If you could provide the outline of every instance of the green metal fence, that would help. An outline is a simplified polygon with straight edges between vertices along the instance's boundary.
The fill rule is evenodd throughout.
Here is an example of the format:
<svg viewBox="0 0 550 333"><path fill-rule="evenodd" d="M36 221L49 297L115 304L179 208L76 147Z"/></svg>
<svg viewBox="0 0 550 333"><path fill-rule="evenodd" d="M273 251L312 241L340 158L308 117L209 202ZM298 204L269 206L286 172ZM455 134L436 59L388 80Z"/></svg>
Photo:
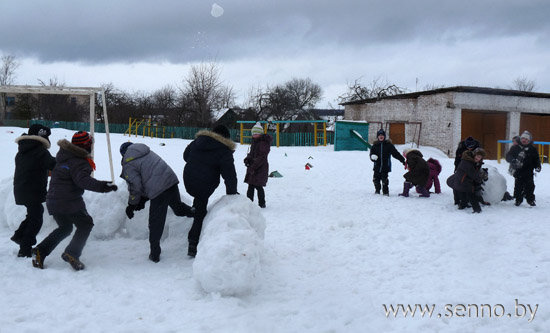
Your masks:
<svg viewBox="0 0 550 333"><path fill-rule="evenodd" d="M9 126L27 128L32 124L38 123L51 128L62 128L77 131L89 131L90 127L89 123L85 122L76 122L33 120L4 120L4 126ZM280 133L280 146L314 146L314 142L315 138L313 133ZM170 138L172 132L174 138L189 139L194 139L197 132L206 128L188 127L165 127L166 138ZM124 133L129 129L129 124L109 124L109 129L110 133ZM230 129L231 138L235 141L240 142L240 131L236 129ZM104 123L95 123L95 132L101 133L105 133L105 127ZM327 132L327 144L334 144L334 132ZM275 138L275 132L268 132L268 134ZM142 136L141 129L137 136ZM275 145L275 139L271 144ZM248 139L248 143L251 141Z"/></svg>

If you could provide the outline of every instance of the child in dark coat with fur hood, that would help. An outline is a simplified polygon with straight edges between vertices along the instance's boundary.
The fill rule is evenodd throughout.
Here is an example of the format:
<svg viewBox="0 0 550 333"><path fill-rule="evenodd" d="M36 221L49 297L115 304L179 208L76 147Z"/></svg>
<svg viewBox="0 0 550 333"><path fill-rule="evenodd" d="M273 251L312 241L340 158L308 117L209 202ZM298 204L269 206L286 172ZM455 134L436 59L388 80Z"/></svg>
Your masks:
<svg viewBox="0 0 550 333"><path fill-rule="evenodd" d="M42 226L44 208L42 204L46 199L48 174L54 167L56 162L54 157L52 157L48 150L51 145L49 139L51 132L49 128L38 124L32 124L28 130L28 134L24 134L15 140L19 147L18 152L15 158L14 189L15 201L17 205L24 205L27 210L26 218L22 221L19 227L11 238L11 240L20 246L18 257L31 257L32 246L36 244L36 237Z"/></svg>
<svg viewBox="0 0 550 333"><path fill-rule="evenodd" d="M423 158L422 154L419 150L415 149L406 149L403 153L406 159L406 164L409 171L402 176L405 178L403 193L398 194L401 196L408 197L409 195L409 190L415 185L417 190L420 194L421 193L420 197L430 197L429 193L425 187L429 177L430 171L428 164Z"/></svg>
<svg viewBox="0 0 550 333"><path fill-rule="evenodd" d="M58 142L60 149L56 156L56 165L53 170L46 201L49 214L52 215L59 227L53 231L39 244L32 251L32 262L34 267L44 269L44 259L55 249L57 245L71 234L74 226L76 226L76 230L72 239L60 257L70 264L74 270L82 270L85 266L80 260L80 256L92 229L94 225L92 217L87 212L85 203L82 197L85 190L90 190L96 192L105 193L118 190L116 186L107 181L98 181L90 175L96 166L90 156L94 139L86 132L81 132L74 133L71 142L65 139Z"/></svg>
<svg viewBox="0 0 550 333"><path fill-rule="evenodd" d="M487 175L481 168L483 160L486 154L482 148L478 148L473 151L468 150L463 152L462 158L454 174L447 179L447 185L457 192L459 197L459 209L464 209L470 203L474 213L480 213L481 209L478 195L476 195L476 188L478 190L483 181L487 179Z"/></svg>

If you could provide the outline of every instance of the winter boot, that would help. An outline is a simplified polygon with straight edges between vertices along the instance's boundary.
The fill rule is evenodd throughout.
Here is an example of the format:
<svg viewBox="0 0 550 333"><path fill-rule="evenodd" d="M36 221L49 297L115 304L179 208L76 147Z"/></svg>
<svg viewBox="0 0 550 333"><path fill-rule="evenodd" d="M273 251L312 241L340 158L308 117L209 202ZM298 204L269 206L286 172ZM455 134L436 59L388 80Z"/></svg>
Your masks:
<svg viewBox="0 0 550 333"><path fill-rule="evenodd" d="M149 260L153 261L153 262L157 263L160 261L160 257L161 249L159 244L155 244L157 245L151 245Z"/></svg>
<svg viewBox="0 0 550 333"><path fill-rule="evenodd" d="M31 250L32 257L32 261L33 267L39 268L42 269L44 268L44 261L46 256L44 255L38 247L37 247Z"/></svg>
<svg viewBox="0 0 550 333"><path fill-rule="evenodd" d="M404 182L404 184L403 193L400 193L399 196L409 197L409 191L413 185L409 182Z"/></svg>
<svg viewBox="0 0 550 333"><path fill-rule="evenodd" d="M380 184L376 184L375 182L375 194L380 194L381 189L381 185Z"/></svg>
<svg viewBox="0 0 550 333"><path fill-rule="evenodd" d="M195 258L195 257L197 253L197 249L198 243L197 241L189 240L188 253L186 254L190 257Z"/></svg>
<svg viewBox="0 0 550 333"><path fill-rule="evenodd" d="M32 252L31 248L20 248L20 250L18 252L17 257L32 257Z"/></svg>
<svg viewBox="0 0 550 333"><path fill-rule="evenodd" d="M10 239L10 240L19 245L20 245L21 241L21 236L16 232Z"/></svg>
<svg viewBox="0 0 550 333"><path fill-rule="evenodd" d="M385 196L389 196L389 188L387 184L383 184L382 191L383 195Z"/></svg>
<svg viewBox="0 0 550 333"><path fill-rule="evenodd" d="M429 190L427 190L422 186L417 186L416 189L419 193L421 193L419 197L428 197L426 198L430 197L430 195L428 191Z"/></svg>
<svg viewBox="0 0 550 333"><path fill-rule="evenodd" d="M64 252L61 256L62 259L70 264L73 269L77 271L82 270L85 268L85 265L78 259L72 256L66 252Z"/></svg>
<svg viewBox="0 0 550 333"><path fill-rule="evenodd" d="M481 213L482 210L481 209L479 201L477 198L477 197L474 196L470 201L473 211L473 213Z"/></svg>

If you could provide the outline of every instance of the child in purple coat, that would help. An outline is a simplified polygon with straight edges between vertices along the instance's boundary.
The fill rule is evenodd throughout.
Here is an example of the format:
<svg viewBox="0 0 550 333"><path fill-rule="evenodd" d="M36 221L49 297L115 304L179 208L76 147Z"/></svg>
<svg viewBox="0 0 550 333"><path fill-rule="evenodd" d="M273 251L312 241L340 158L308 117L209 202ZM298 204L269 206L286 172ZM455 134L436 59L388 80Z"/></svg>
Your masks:
<svg viewBox="0 0 550 333"><path fill-rule="evenodd" d="M430 157L427 161L430 171L427 183L426 182L425 188L429 191L433 184L436 195L441 193L440 182L438 177L441 172L442 168L442 167L438 160L431 158Z"/></svg>

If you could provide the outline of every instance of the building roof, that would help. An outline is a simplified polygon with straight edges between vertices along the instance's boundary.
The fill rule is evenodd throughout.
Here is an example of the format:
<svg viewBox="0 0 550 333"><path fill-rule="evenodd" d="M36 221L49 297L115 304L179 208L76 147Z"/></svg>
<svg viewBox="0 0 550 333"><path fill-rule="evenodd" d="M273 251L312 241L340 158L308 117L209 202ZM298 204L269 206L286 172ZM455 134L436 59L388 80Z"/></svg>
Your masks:
<svg viewBox="0 0 550 333"><path fill-rule="evenodd" d="M516 90L481 87L467 86L457 86L453 87L449 87L403 94L358 100L339 104L342 105L353 105L370 103L374 103L381 100L390 99L411 99L418 98L419 96L440 94L450 92L456 92L471 93L493 95L526 97L545 98L550 98L550 93L543 93L522 91Z"/></svg>

